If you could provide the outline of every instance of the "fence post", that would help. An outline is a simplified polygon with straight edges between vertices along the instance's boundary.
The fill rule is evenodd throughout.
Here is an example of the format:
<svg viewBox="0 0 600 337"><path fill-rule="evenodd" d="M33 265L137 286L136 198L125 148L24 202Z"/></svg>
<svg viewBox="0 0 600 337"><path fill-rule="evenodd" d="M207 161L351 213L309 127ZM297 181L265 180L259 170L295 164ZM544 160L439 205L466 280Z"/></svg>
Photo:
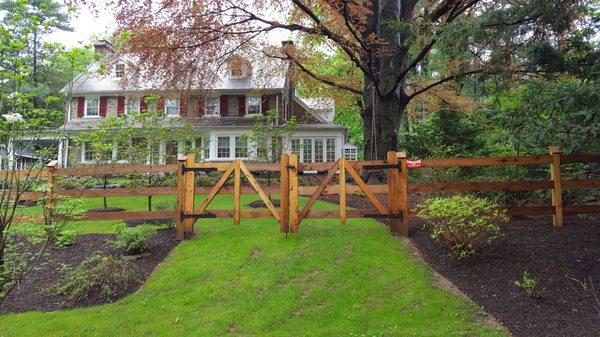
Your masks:
<svg viewBox="0 0 600 337"><path fill-rule="evenodd" d="M346 224L346 163L346 158L340 158L339 165L339 190L340 222L341 226Z"/></svg>
<svg viewBox="0 0 600 337"><path fill-rule="evenodd" d="M234 206L233 221L234 225L239 225L240 221L240 207L241 199L240 201L241 187L241 182L240 161L235 159L234 164Z"/></svg>
<svg viewBox="0 0 600 337"><path fill-rule="evenodd" d="M177 177L177 202L175 215L176 221L176 240L183 240L185 230L184 225L184 221L182 215L184 211L185 197L185 176L183 173L183 169L185 165L186 161L186 156L178 156Z"/></svg>
<svg viewBox="0 0 600 337"><path fill-rule="evenodd" d="M298 218L298 159L297 154L293 153L289 155L289 211L290 233L297 233L299 225Z"/></svg>
<svg viewBox="0 0 600 337"><path fill-rule="evenodd" d="M47 219L51 217L53 212L54 198L55 193L56 189L56 179L57 161L50 161L46 166L46 174L48 186L48 192L47 196L45 200L46 215Z"/></svg>
<svg viewBox="0 0 600 337"><path fill-rule="evenodd" d="M550 155L552 156L552 161L550 169L551 175L551 180L553 181L552 198L552 206L554 207L553 224L554 227L561 227L564 225L563 212L562 188L561 181L561 177L560 148L557 146L549 146Z"/></svg>
<svg viewBox="0 0 600 337"><path fill-rule="evenodd" d="M400 210L403 215L400 225L400 234L405 237L409 237L409 233L408 222L410 217L409 206L408 183L407 160L407 156L405 152L398 152L397 157L399 161L400 166L399 173L399 200Z"/></svg>
<svg viewBox="0 0 600 337"><path fill-rule="evenodd" d="M390 212L393 214L397 214L401 212L400 197L400 172L401 168L399 167L393 168L388 170L388 191ZM391 218L389 222L390 231L395 234L400 233L400 225L401 219L395 219ZM399 162L397 153L394 151L388 151L387 154L387 164L398 165Z"/></svg>
<svg viewBox="0 0 600 337"><path fill-rule="evenodd" d="M280 233L289 233L290 200L290 181L289 176L290 172L289 165L289 154L282 154L280 158Z"/></svg>
<svg viewBox="0 0 600 337"><path fill-rule="evenodd" d="M185 173L185 191L184 208L186 213L194 213L195 191L195 171L189 171ZM193 226L196 220L197 219L186 219L184 222L185 226L184 227L186 233L193 233ZM186 161L185 163L186 167L193 167L195 163L195 154L190 154L186 156Z"/></svg>

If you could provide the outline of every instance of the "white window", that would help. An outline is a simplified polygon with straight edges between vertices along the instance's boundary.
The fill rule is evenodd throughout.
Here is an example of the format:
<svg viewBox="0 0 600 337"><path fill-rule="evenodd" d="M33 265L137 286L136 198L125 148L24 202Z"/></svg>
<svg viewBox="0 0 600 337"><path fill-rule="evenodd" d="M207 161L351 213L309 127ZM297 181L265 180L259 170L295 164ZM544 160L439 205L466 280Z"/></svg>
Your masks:
<svg viewBox="0 0 600 337"><path fill-rule="evenodd" d="M261 113L261 98L259 97L248 97L247 100L247 114L250 115L256 115Z"/></svg>
<svg viewBox="0 0 600 337"><path fill-rule="evenodd" d="M207 159L210 158L210 146L211 142L210 139L205 139L203 143L203 159Z"/></svg>
<svg viewBox="0 0 600 337"><path fill-rule="evenodd" d="M220 99L218 98L207 98L205 102L205 115L210 116L217 116L219 115L220 107Z"/></svg>
<svg viewBox="0 0 600 337"><path fill-rule="evenodd" d="M85 116L92 117L100 116L99 115L99 99L97 98L86 98L85 111Z"/></svg>
<svg viewBox="0 0 600 337"><path fill-rule="evenodd" d="M323 157L324 159L323 153L324 155L323 146L323 139L314 139L314 161L317 162L323 162Z"/></svg>
<svg viewBox="0 0 600 337"><path fill-rule="evenodd" d="M224 137L218 137L217 140L217 158L230 158L231 151L230 146L231 148L231 139L228 135Z"/></svg>
<svg viewBox="0 0 600 337"><path fill-rule="evenodd" d="M307 163L309 163L313 161L312 154L313 153L312 148L312 139L303 139L302 148L303 155L302 156L302 162Z"/></svg>
<svg viewBox="0 0 600 337"><path fill-rule="evenodd" d="M248 142L246 137L236 136L235 139L235 158L247 158L248 156Z"/></svg>
<svg viewBox="0 0 600 337"><path fill-rule="evenodd" d="M123 64L116 64L115 67L115 76L118 78L120 78L124 76L125 70L125 65Z"/></svg>
<svg viewBox="0 0 600 337"><path fill-rule="evenodd" d="M299 155L301 150L300 141L300 139L292 139L291 142L291 152L295 154Z"/></svg>
<svg viewBox="0 0 600 337"><path fill-rule="evenodd" d="M171 116L178 116L180 107L179 104L179 100L177 99L166 99L165 102L164 110L166 115Z"/></svg>
<svg viewBox="0 0 600 337"><path fill-rule="evenodd" d="M351 161L357 161L358 159L358 149L354 148L345 148L344 151L344 158Z"/></svg>
<svg viewBox="0 0 600 337"><path fill-rule="evenodd" d="M336 153L336 147L335 143L336 143L334 138L328 138L326 141L326 160L327 162L331 162L335 161Z"/></svg>
<svg viewBox="0 0 600 337"><path fill-rule="evenodd" d="M126 114L139 113L140 111L140 99L127 99L126 109L125 112Z"/></svg>

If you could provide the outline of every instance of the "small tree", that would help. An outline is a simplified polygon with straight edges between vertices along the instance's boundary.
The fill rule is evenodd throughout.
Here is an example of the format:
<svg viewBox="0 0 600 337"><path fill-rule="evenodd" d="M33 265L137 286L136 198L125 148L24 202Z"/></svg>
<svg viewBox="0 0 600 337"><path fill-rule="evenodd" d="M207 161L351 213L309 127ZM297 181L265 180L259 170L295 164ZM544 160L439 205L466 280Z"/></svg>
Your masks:
<svg viewBox="0 0 600 337"><path fill-rule="evenodd" d="M81 134L75 139L80 142L85 142L87 146L91 146L96 151L92 165L114 162L136 165L158 164L165 159L158 146L161 142L174 143L184 142L189 144L193 139L193 131L190 125L181 122L179 117L167 117L152 108L147 110L118 117L109 117L104 120L95 128ZM167 177L165 173L149 173L141 175L132 175L133 180L142 181L141 185L145 187L153 187L164 183ZM156 106L160 97L156 95L150 95L145 98L145 102L150 106ZM148 211L152 211L152 196L147 196ZM106 188L106 182L102 186Z"/></svg>
<svg viewBox="0 0 600 337"><path fill-rule="evenodd" d="M248 139L255 145L256 151L255 157L260 161L273 162L277 162L280 156L285 150L285 141L291 138L296 131L298 127L296 120L293 116L286 121L281 121L278 111L274 110L269 110L265 116L256 117L256 121L252 128ZM267 183L271 184L273 177L273 172L268 172L266 176Z"/></svg>

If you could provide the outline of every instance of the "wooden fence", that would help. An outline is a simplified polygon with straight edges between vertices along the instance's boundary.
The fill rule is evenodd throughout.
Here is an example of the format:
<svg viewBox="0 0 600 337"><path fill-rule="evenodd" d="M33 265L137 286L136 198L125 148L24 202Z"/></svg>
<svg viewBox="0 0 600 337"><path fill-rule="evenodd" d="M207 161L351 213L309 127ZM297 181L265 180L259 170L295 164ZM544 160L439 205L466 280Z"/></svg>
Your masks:
<svg viewBox="0 0 600 337"><path fill-rule="evenodd" d="M541 190L551 190L552 205L509 208L509 213L513 215L552 215L554 226L559 227L564 225L563 214L600 213L600 205L562 205L562 190L600 188L600 179L561 180L561 164L600 162L600 154L562 154L557 147L550 147L549 155L506 157L448 158L408 160L405 153L388 152L386 160L370 161L348 161L342 158L335 162L321 163L299 163L296 154L282 155L280 163L246 163L240 160L224 163L207 162L196 163L194 155L183 157L174 165L130 165L66 168L59 169L52 165L47 166L44 173L50 186L46 203L52 203L56 195L87 198L129 196L177 195L177 206L175 210L160 211L88 212L82 220L176 219L177 239L182 239L185 232L192 232L195 221L204 218L232 218L235 224L239 224L241 218L275 218L279 223L281 232L297 232L302 221L311 218L339 218L341 224L345 223L347 218L374 218L387 219L391 232L408 236L408 220L412 213L409 208L409 193ZM428 167L433 168L503 166L509 165L548 165L550 169L550 179L546 181L466 182L408 183L408 170L417 170ZM149 173L177 173L177 187L124 188L106 189L81 189L67 190L57 188L57 176L112 176ZM338 195L340 208L336 211L320 211L310 209L321 195ZM371 209L346 209L346 198L348 194L362 194L375 206ZM267 209L257 210L241 210L241 194L258 194ZM383 169L387 174L387 184L368 185L361 179L361 172ZM195 186L195 174L202 172L220 171L222 175L215 186ZM233 208L225 210L209 210L209 205L217 194L233 194ZM252 173L279 173L281 184L261 186ZM307 173L323 174L324 178L318 186L300 186L297 177ZM279 193L281 205L277 209L266 195ZM22 199L35 200L41 197L41 193L25 193ZM309 199L303 208L299 209L299 196L305 196ZM198 194L207 195L196 209L195 201ZM387 205L377 198L377 194L386 195ZM233 186L224 185L233 176ZM245 186L242 176L248 181Z"/></svg>

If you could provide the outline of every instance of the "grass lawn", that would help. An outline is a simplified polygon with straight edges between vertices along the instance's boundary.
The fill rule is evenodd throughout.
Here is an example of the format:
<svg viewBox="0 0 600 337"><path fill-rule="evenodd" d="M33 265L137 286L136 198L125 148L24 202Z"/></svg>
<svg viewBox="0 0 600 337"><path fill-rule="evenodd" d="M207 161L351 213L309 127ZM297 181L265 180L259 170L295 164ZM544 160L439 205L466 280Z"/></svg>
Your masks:
<svg viewBox="0 0 600 337"><path fill-rule="evenodd" d="M63 312L10 314L0 316L0 336L309 336L504 336L503 332L476 324L478 309L464 300L432 286L425 265L408 257L408 247L393 238L381 224L368 219L351 219L342 228L336 219L313 219L303 222L299 235L287 236L278 233L278 223L268 219L242 219L240 226L233 225L231 219L202 219L196 224L198 234L191 240L181 243L157 269L139 292L112 304ZM143 210L145 198L110 198L109 205ZM214 210L231 208L231 196L219 196L214 202ZM105 232L104 224L94 223L86 227L86 231ZM318 202L315 209L336 209L335 205ZM102 199L90 199L86 205L97 208ZM255 196L244 196L243 203L254 200Z"/></svg>

